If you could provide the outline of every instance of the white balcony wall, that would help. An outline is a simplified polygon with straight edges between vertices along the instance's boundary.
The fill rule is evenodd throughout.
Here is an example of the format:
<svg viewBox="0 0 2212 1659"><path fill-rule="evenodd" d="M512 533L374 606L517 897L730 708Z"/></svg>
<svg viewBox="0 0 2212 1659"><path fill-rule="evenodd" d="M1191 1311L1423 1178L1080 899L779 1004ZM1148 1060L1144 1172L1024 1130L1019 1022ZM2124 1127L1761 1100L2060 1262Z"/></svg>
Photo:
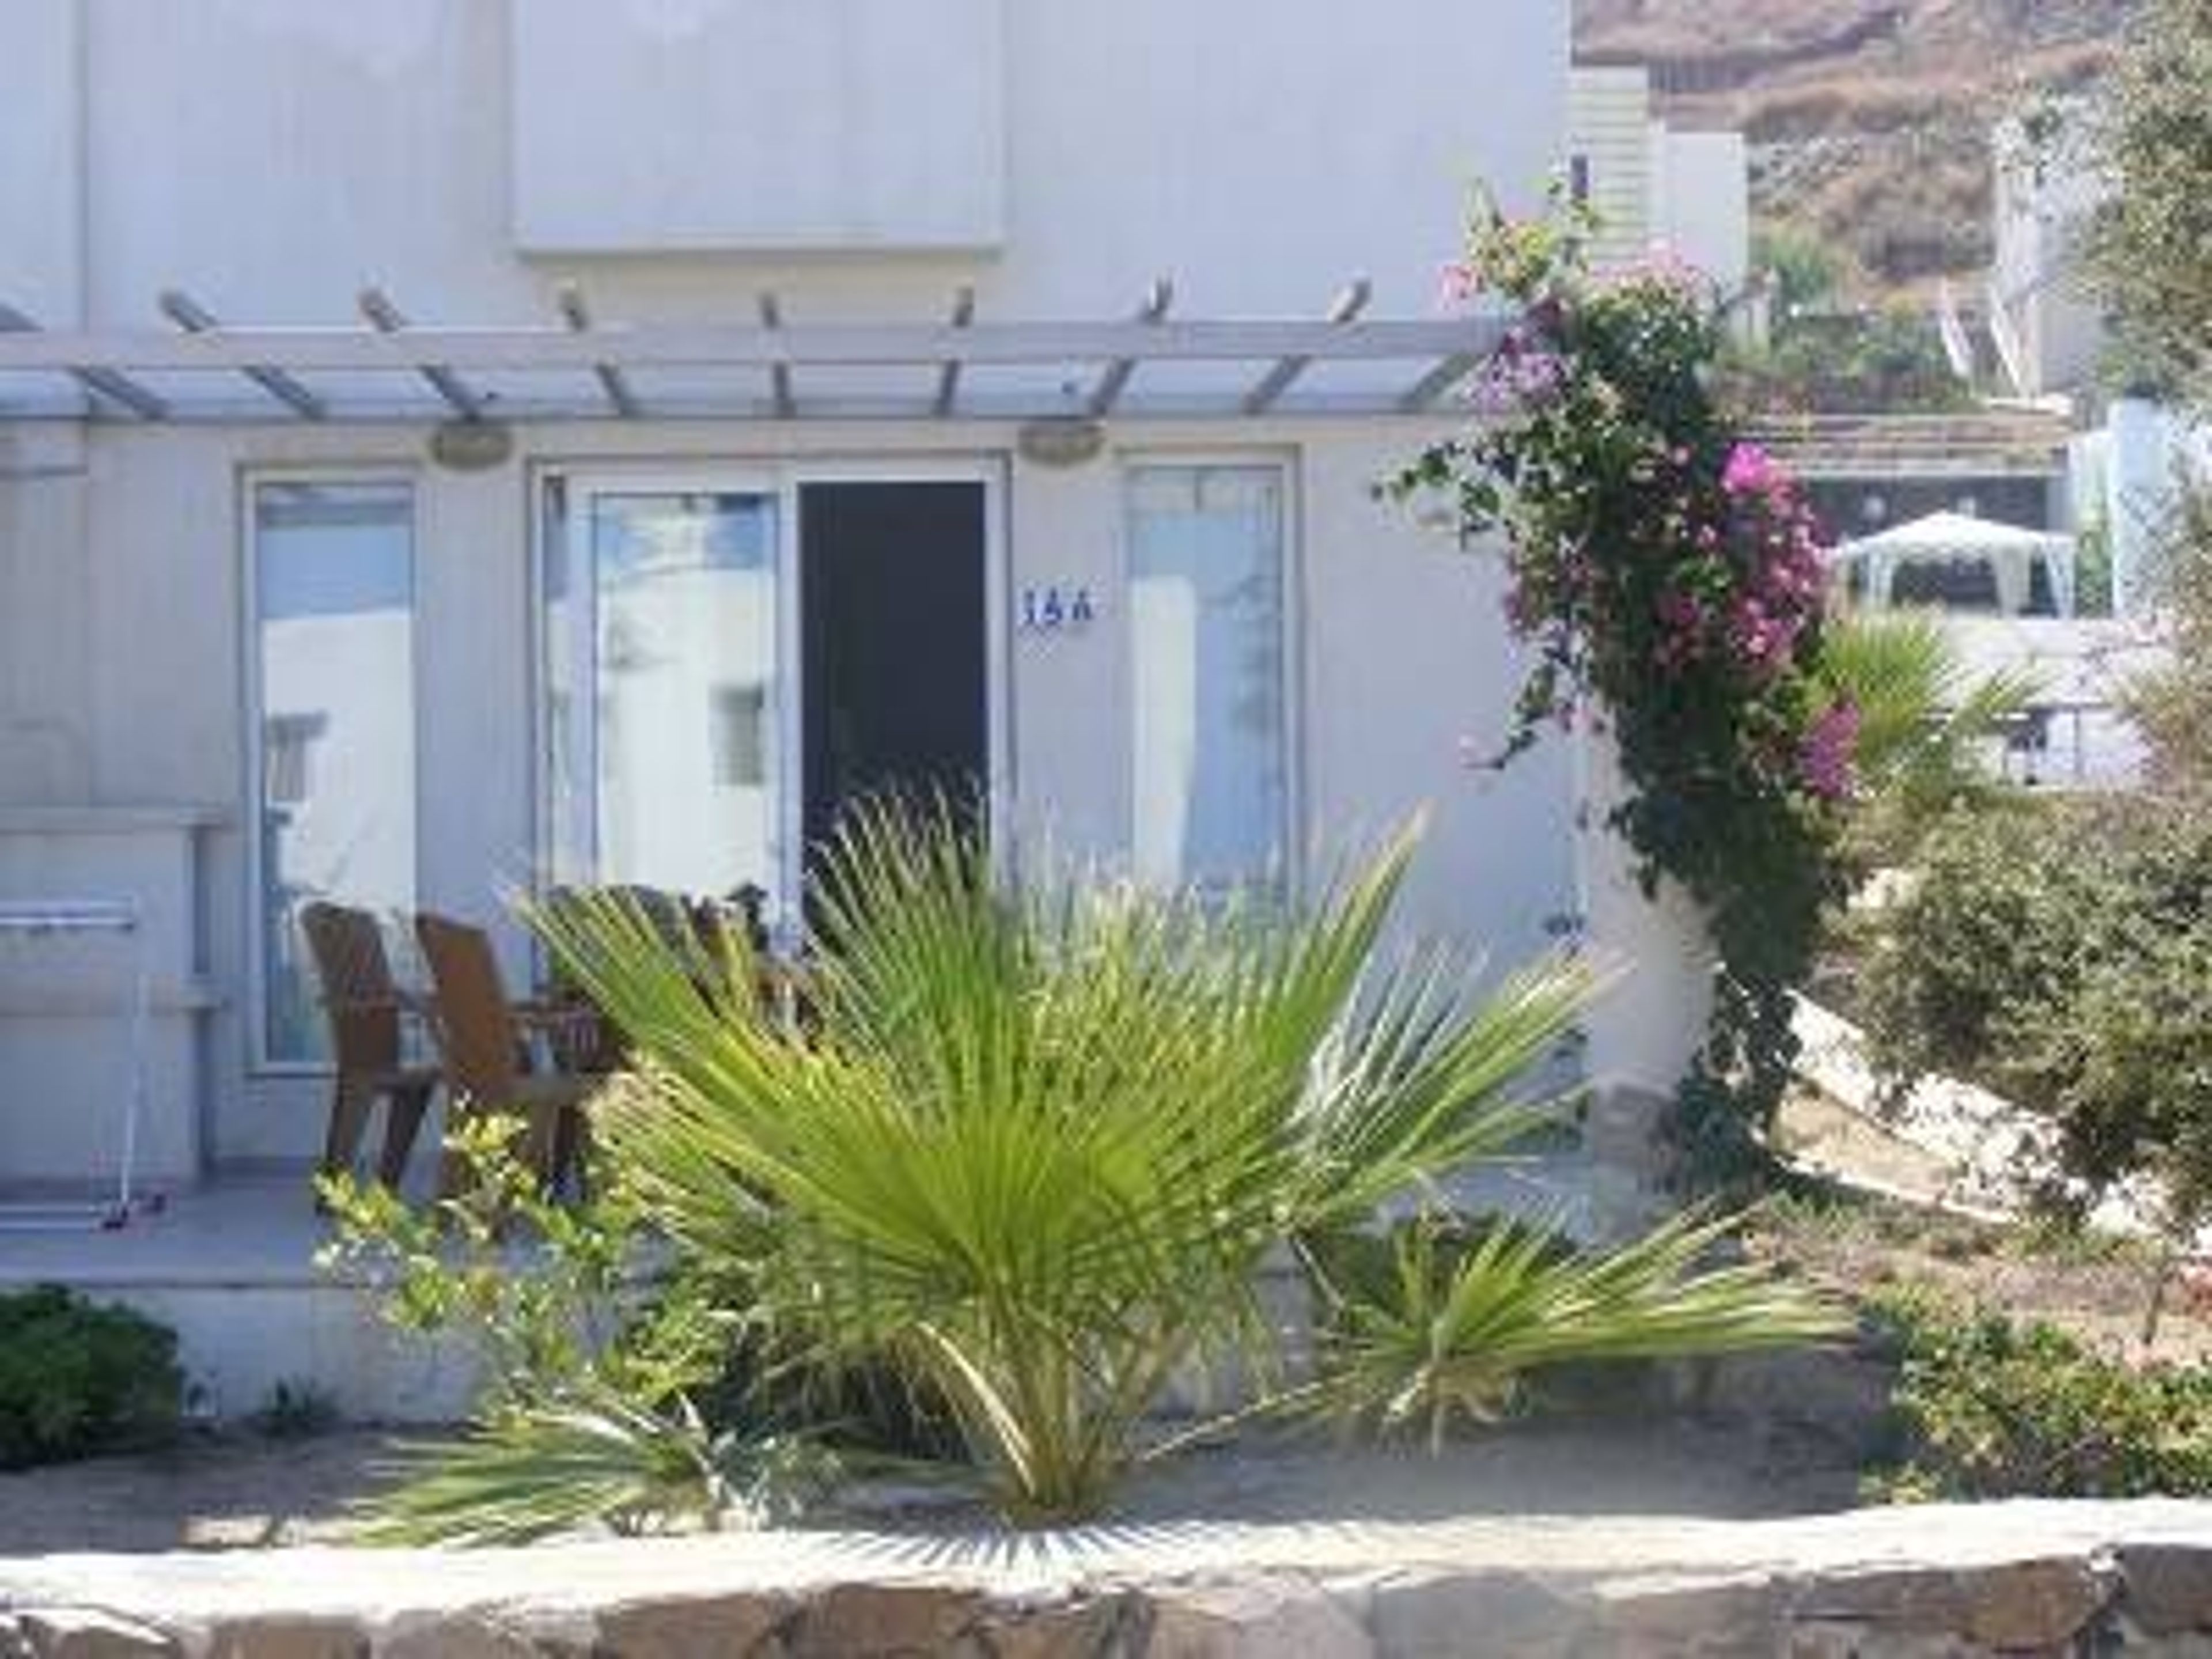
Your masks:
<svg viewBox="0 0 2212 1659"><path fill-rule="evenodd" d="M512 0L509 9L514 222L516 247L531 253L982 250L1001 242L1006 216L1004 0Z"/></svg>

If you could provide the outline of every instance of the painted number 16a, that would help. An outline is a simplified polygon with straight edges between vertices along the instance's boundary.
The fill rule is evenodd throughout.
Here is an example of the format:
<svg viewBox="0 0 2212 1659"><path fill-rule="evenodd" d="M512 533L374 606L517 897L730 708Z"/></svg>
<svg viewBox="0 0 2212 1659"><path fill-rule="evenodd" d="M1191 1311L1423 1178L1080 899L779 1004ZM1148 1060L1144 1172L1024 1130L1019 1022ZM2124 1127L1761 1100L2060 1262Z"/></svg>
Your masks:
<svg viewBox="0 0 2212 1659"><path fill-rule="evenodd" d="M1019 593L1018 626L1024 634L1053 634L1083 629L1095 619L1095 606L1088 587L1051 585L1024 587Z"/></svg>

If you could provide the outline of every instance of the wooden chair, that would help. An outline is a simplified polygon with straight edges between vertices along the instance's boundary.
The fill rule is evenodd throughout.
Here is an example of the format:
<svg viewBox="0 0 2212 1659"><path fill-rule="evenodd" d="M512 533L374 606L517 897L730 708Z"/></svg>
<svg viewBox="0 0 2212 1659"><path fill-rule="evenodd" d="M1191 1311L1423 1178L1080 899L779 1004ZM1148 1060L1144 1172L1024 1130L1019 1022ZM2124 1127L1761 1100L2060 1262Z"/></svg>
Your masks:
<svg viewBox="0 0 2212 1659"><path fill-rule="evenodd" d="M329 1175L352 1170L371 1115L380 1099L386 1104L385 1137L377 1173L384 1185L397 1187L441 1077L436 1066L406 1064L403 1042L404 996L394 981L378 921L367 911L320 901L305 907L300 921L320 986L336 1073L320 1170Z"/></svg>
<svg viewBox="0 0 2212 1659"><path fill-rule="evenodd" d="M416 916L416 933L434 989L434 1019L455 1113L513 1115L526 1123L524 1160L550 1190L578 1169L584 1144L583 1103L602 1078L573 1073L532 1073L528 1067L527 1028L538 1009L508 1000L489 935L482 930L436 915ZM465 1176L458 1158L449 1152L441 1165L441 1195L452 1195ZM552 1018L574 1018L571 1011L551 1011Z"/></svg>

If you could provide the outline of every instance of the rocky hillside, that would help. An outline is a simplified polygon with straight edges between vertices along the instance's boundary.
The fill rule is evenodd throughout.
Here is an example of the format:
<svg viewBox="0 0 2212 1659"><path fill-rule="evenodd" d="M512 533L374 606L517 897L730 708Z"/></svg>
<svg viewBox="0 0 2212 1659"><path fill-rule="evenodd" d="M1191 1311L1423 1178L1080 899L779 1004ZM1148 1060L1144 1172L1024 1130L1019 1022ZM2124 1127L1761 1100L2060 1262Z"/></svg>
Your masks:
<svg viewBox="0 0 2212 1659"><path fill-rule="evenodd" d="M1977 275L1988 263L1990 181L1988 131L1996 119L2044 93L2076 90L2094 82L2108 61L2136 0L1576 0L1581 55L1650 62L1670 118L1680 125L1741 127L1753 142L1755 203L1762 222L1801 227L1853 258L1868 292L1911 290L1943 274Z"/></svg>

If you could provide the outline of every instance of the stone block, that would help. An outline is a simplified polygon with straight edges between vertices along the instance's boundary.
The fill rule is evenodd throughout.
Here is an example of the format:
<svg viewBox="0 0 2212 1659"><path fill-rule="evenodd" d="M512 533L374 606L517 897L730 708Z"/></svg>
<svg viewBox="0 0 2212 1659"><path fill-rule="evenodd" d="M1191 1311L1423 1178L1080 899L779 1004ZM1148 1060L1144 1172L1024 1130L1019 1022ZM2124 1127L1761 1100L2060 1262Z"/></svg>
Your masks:
<svg viewBox="0 0 2212 1659"><path fill-rule="evenodd" d="M950 1584L852 1584L835 1586L805 1603L784 1638L794 1659L908 1659L909 1656L935 1656L949 1649L976 1622L984 1600L980 1591Z"/></svg>
<svg viewBox="0 0 2212 1659"><path fill-rule="evenodd" d="M220 1625L213 1631L208 1649L208 1659L367 1659L372 1646L367 1632L351 1620L272 1617Z"/></svg>
<svg viewBox="0 0 2212 1659"><path fill-rule="evenodd" d="M183 1651L180 1643L157 1629L94 1609L79 1608L18 1608L14 1616L21 1639L34 1659L153 1659L156 1656L176 1656Z"/></svg>
<svg viewBox="0 0 2212 1659"><path fill-rule="evenodd" d="M2122 1604L2128 1618L2144 1633L2160 1637L2193 1632L2212 1632L2212 1548L2191 1544L2124 1544L2117 1551L2117 1564L2123 1580Z"/></svg>
<svg viewBox="0 0 2212 1659"><path fill-rule="evenodd" d="M1603 1637L1596 1650L1631 1654L1681 1654L1704 1659L1761 1659L1781 1650L1787 1624L1781 1587L1765 1579L1691 1584L1662 1578L1627 1581L1607 1585L1598 1593L1599 1626Z"/></svg>
<svg viewBox="0 0 2212 1659"><path fill-rule="evenodd" d="M1529 1575L1506 1570L1462 1573L1434 1572L1395 1575L1372 1585L1369 1624L1376 1651L1393 1659L1460 1659L1479 1642L1495 1652L1539 1659L1571 1659L1590 1632L1595 1611L1588 1598L1544 1583Z"/></svg>
<svg viewBox="0 0 2212 1659"><path fill-rule="evenodd" d="M2055 1650L2070 1646L2115 1599L2118 1583L2082 1558L2051 1558L1966 1571L1959 1576L1967 1612L1961 1634L1997 1651Z"/></svg>
<svg viewBox="0 0 2212 1659"><path fill-rule="evenodd" d="M622 1605L602 1612L598 1620L598 1652L606 1659L747 1659L771 1643L792 1611L792 1600L779 1594L756 1594Z"/></svg>
<svg viewBox="0 0 2212 1659"><path fill-rule="evenodd" d="M1236 1581L1196 1586L1164 1588L1156 1594L1149 1638L1142 1650L1147 1659L1371 1659L1378 1651L1367 1632L1342 1605L1310 1581L1293 1577L1256 1575Z"/></svg>
<svg viewBox="0 0 2212 1659"><path fill-rule="evenodd" d="M994 1605L974 1634L989 1659L1107 1659L1125 1650L1129 1632L1143 1622L1142 1607L1133 1595L1119 1594L1097 1597L1079 1597L1063 1601Z"/></svg>

